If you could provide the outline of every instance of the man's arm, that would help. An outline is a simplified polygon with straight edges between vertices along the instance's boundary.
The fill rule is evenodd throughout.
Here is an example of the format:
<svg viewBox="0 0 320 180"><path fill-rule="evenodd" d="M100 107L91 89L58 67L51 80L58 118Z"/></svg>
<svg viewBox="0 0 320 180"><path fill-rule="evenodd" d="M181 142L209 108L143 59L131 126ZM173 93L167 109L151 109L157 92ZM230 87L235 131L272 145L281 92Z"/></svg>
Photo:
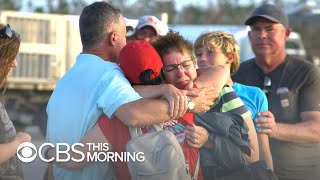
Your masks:
<svg viewBox="0 0 320 180"><path fill-rule="evenodd" d="M227 82L227 81L230 76L230 70L222 66L208 66L210 67L206 67L197 69L197 72L198 76L194 83L196 84L198 88L207 87L214 87L218 93L222 89Z"/></svg>
<svg viewBox="0 0 320 180"><path fill-rule="evenodd" d="M260 133L264 133L268 134L272 138L277 139L282 141L298 143L320 143L320 112L316 111L312 111L304 112L300 113L301 122L294 124L279 123L275 122L275 118L271 112L267 111L268 112L261 112L261 115L266 117L264 118L258 118L256 122L257 122L257 127L261 127L266 129L257 131Z"/></svg>
<svg viewBox="0 0 320 180"><path fill-rule="evenodd" d="M161 123L168 120L172 119L176 119L183 116L186 113L187 109L186 107L183 112L181 110L181 106L185 107L187 103L180 103L178 108L173 108L180 111L174 112L173 116L169 110L169 105L167 100L155 99L147 99L143 98L138 100L121 105L115 112L114 115L120 119L125 125L135 127L143 126L147 126L152 124ZM198 90L198 97L193 97L198 99L196 107L194 112L203 112L209 110L212 105L214 100L216 96L213 88L208 87L204 88Z"/></svg>
<svg viewBox="0 0 320 180"><path fill-rule="evenodd" d="M185 93L182 91L178 89L173 85L169 84L163 84L159 85L134 85L133 87L135 91L139 93L139 95L145 98L153 99L160 98L163 96L185 96Z"/></svg>
<svg viewBox="0 0 320 180"><path fill-rule="evenodd" d="M244 158L249 164L254 162L258 160L259 160L259 149L258 140L254 125L252 120L250 116L244 118L244 120L247 125L249 130L248 135L249 133L249 137L250 143L249 141L249 146L251 150L251 155L250 157L248 156L244 153L242 153L244 157Z"/></svg>
<svg viewBox="0 0 320 180"><path fill-rule="evenodd" d="M181 113L186 111L187 109L187 100L186 95L195 97L199 95L199 90L195 89L185 90L181 90L170 84L163 84L159 85L136 85L132 87L138 92L138 94L144 98L155 99L163 98L167 100L169 104L169 113L172 114L181 114Z"/></svg>
<svg viewBox="0 0 320 180"><path fill-rule="evenodd" d="M211 90L208 89L212 95L212 100L205 102L205 98L204 100L200 94L198 97L191 97L191 99L195 102L196 106L195 110L193 112L195 113L208 111L211 108L204 108L203 106L204 111L202 111L198 110L199 106L199 103L204 103L209 106L213 105L215 99L219 97L219 93L221 90L225 85L230 75L230 70L222 66L210 66L206 67L197 69L197 72L198 76L194 82L196 85L198 89L207 88L211 88ZM189 84L187 88L193 88L193 84ZM206 92L201 92L204 93Z"/></svg>
<svg viewBox="0 0 320 180"><path fill-rule="evenodd" d="M260 155L259 159L262 160L266 160L270 168L273 170L273 161L270 149L269 142L269 138L267 134L257 134L258 138L259 148L259 157Z"/></svg>
<svg viewBox="0 0 320 180"><path fill-rule="evenodd" d="M169 105L167 101L166 100L154 99L141 99L139 100L138 100L121 105L115 112L114 115L126 125L129 126L136 127L143 126L147 126L152 124L161 123L170 120L171 118L169 115ZM181 117L185 112L180 113L177 117L171 117L174 118Z"/></svg>

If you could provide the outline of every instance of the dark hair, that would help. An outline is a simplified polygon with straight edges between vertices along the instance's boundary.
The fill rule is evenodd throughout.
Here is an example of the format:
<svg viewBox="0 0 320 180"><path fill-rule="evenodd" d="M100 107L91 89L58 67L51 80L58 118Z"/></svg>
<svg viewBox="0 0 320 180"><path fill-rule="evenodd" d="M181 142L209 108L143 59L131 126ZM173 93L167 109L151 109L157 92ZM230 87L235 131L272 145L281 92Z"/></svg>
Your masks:
<svg viewBox="0 0 320 180"><path fill-rule="evenodd" d="M160 72L159 76L156 77L150 80L151 77L153 73L154 72L150 69L148 69L142 72L141 73L139 77L139 78L142 83L142 85L159 85L165 82L164 77L163 71L160 71Z"/></svg>
<svg viewBox="0 0 320 180"><path fill-rule="evenodd" d="M95 2L92 4L85 7L82 12L80 16L79 25L81 38L83 49L87 50L91 48L98 43L102 42L104 40L108 37L109 33L117 29L119 25L121 14L121 10L106 2L102 1L100 2Z"/></svg>
<svg viewBox="0 0 320 180"><path fill-rule="evenodd" d="M20 35L16 33L16 32L12 30L12 36L10 37L6 37L5 35L0 37L0 86L4 83L12 65L14 60L15 60L19 50L20 44ZM0 32L3 33L5 29L6 28L11 26L8 25L0 24Z"/></svg>
<svg viewBox="0 0 320 180"><path fill-rule="evenodd" d="M156 41L151 42L152 45L156 50L159 54L162 60L163 60L164 55L168 54L172 52L179 52L183 54L186 53L190 56L194 63L195 63L195 59L193 55L193 44L189 41L187 40L181 35L177 32L173 31L170 29L168 33L164 36L159 36L154 40Z"/></svg>

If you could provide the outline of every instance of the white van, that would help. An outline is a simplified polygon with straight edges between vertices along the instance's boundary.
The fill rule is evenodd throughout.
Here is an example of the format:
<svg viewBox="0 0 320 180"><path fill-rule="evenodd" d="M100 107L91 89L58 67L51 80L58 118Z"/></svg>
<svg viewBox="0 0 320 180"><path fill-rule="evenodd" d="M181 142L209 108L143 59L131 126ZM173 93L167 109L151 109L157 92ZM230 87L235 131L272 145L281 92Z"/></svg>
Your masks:
<svg viewBox="0 0 320 180"><path fill-rule="evenodd" d="M291 33L286 43L286 53L292 55L297 56L303 59L307 58L306 57L306 51L303 44L301 37L297 32L291 32Z"/></svg>

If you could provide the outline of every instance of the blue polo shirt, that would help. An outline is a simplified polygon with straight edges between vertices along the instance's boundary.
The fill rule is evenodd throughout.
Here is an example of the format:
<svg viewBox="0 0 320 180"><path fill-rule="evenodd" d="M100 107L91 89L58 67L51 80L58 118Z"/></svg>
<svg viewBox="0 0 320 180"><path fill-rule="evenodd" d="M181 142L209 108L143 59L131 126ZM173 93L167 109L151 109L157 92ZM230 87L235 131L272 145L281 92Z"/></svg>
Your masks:
<svg viewBox="0 0 320 180"><path fill-rule="evenodd" d="M257 118L258 118L258 113L264 111L268 111L268 101L266 97L266 96L262 90L256 87L250 86L245 85L241 84L235 82L233 86L234 91L236 92L245 105L249 110L251 113L251 117L253 121Z"/></svg>
<svg viewBox="0 0 320 180"><path fill-rule="evenodd" d="M48 121L47 130L47 141L51 143L66 143L71 145L80 141L83 136L92 128L103 113L111 118L119 106L142 98L131 86L118 65L109 61L105 61L99 57L89 54L79 54L75 64L58 82L51 96L47 106ZM91 163L87 166L78 170L67 170L54 166L54 174L57 179L104 179L107 172L110 168L107 162L101 163Z"/></svg>

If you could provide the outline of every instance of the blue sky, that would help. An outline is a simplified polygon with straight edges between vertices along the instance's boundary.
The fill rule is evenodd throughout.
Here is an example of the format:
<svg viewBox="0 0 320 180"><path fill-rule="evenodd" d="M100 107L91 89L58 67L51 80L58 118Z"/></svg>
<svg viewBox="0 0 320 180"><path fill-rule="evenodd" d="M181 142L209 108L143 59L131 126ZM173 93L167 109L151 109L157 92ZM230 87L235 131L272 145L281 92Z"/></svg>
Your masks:
<svg viewBox="0 0 320 180"><path fill-rule="evenodd" d="M208 2L208 1L217 2L214 0L174 0L176 1L176 5L178 10L182 9L183 7L190 4L199 5L205 6ZM46 0L38 0L36 1L32 1L34 4L34 6L45 6L46 4ZM22 0L24 8L21 10L26 11L28 11L27 7L26 3L27 5L28 0ZM244 5L248 4L252 2L252 0L240 0L240 3ZM86 0L86 2L91 3L97 1L95 0ZM296 2L299 0L286 0L284 1L292 2ZM257 4L258 3L259 3L263 0L255 0ZM128 0L132 2L134 1L130 0ZM161 1L163 1L162 0L158 0ZM164 1L166 0L163 0Z"/></svg>

